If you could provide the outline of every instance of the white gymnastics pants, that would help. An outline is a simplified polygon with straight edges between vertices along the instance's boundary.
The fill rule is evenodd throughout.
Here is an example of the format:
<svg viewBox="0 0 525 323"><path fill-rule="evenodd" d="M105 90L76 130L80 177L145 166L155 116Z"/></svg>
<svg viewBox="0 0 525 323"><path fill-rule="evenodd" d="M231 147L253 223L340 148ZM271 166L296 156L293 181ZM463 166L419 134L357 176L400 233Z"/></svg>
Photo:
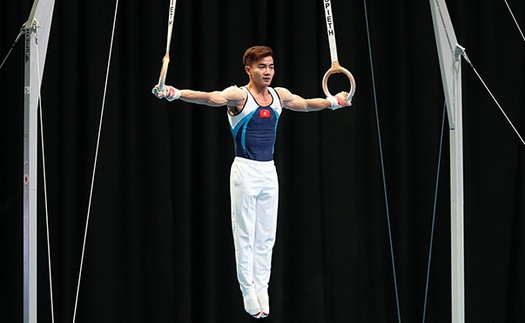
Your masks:
<svg viewBox="0 0 525 323"><path fill-rule="evenodd" d="M257 294L267 289L270 277L271 268L272 252L275 241L276 234L278 203L278 181L276 169L273 161L257 161L236 157L231 167L230 182L232 225L235 250L237 276L243 296L252 290Z"/></svg>

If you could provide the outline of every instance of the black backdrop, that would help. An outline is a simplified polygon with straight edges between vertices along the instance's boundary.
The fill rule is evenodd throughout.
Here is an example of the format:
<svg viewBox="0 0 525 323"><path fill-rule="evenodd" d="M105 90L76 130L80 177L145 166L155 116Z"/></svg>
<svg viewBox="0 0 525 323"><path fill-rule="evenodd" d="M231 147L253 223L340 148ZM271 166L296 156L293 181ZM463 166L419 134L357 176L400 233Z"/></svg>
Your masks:
<svg viewBox="0 0 525 323"><path fill-rule="evenodd" d="M168 0L152 2L121 1L119 11L77 318L77 322L249 322L236 281L229 212L229 169L234 150L224 110L156 100L149 91L156 82L165 48ZM340 62L356 77L357 89L352 108L303 114L285 111L281 119L275 155L281 186L278 234L270 286L271 314L267 322L397 322L397 311L367 42L363 1L333 1ZM404 323L422 320L444 98L428 1L369 1L368 7L387 188L401 315ZM56 323L72 321L76 287L115 3L108 1L71 2L57 0L42 90L44 116ZM525 322L525 223L525 175L524 166L525 148L466 62L463 66L465 166L465 213L466 317L468 322ZM275 50L276 74L273 82L305 97L322 96L321 79L330 64L321 0L251 1L180 0L177 4L168 85L212 91L247 83L241 60L244 49L255 44L267 44ZM2 322L22 322L22 243L23 47L19 43L0 74L0 137L1 282L0 303ZM458 40L521 133L525 133L525 117L523 113L524 43L503 1L462 0L448 3ZM450 249L448 133L445 129L426 322L450 322ZM3 58L30 12L31 1L5 0L0 3L0 53ZM39 271L39 320L50 323L50 312L42 196L40 192ZM525 25L525 3L509 0L519 22ZM347 88L345 82L334 78L330 89Z"/></svg>

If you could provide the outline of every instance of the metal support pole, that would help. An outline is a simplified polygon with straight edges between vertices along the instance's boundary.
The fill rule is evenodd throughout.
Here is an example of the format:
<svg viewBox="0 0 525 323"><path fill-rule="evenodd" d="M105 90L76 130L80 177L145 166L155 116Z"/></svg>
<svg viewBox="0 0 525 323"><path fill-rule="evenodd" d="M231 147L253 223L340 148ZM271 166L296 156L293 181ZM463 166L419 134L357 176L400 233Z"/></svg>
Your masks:
<svg viewBox="0 0 525 323"><path fill-rule="evenodd" d="M451 291L452 323L465 323L465 295L464 272L464 194L463 153L463 131L462 108L461 65L461 54L464 49L458 44L447 8L444 0L430 0L431 9L443 84L445 94L450 133L450 168L451 202Z"/></svg>
<svg viewBox="0 0 525 323"><path fill-rule="evenodd" d="M23 168L24 172L23 183L23 220L24 224L23 267L24 272L23 293L24 300L23 317L24 323L32 323L37 322L37 191L38 139L38 107L40 88L46 55L54 4L54 0L35 0L28 20L25 25L25 51L24 55L25 67L24 96L24 153Z"/></svg>

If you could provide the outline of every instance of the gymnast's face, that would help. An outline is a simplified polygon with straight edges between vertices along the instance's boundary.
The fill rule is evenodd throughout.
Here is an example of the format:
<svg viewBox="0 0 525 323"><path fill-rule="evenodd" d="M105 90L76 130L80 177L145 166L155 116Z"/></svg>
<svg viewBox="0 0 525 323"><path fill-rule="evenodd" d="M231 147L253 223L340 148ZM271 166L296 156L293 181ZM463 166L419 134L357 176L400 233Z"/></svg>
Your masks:
<svg viewBox="0 0 525 323"><path fill-rule="evenodd" d="M275 72L274 69L274 62L272 56L267 56L256 62L255 62L250 66L245 67L246 71L250 78L251 82L258 86L265 87L269 86L273 78Z"/></svg>

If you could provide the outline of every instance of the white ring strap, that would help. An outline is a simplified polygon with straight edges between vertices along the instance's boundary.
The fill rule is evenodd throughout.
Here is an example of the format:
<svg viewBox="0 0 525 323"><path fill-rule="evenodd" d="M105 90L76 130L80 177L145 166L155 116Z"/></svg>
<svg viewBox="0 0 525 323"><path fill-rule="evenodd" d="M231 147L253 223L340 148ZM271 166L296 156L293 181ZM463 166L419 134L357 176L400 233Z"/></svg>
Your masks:
<svg viewBox="0 0 525 323"><path fill-rule="evenodd" d="M159 78L158 87L158 92L162 92L164 87L170 58L169 54L172 35L176 3L176 0L170 0L170 4L168 18L167 41L166 49L166 53L162 61L162 66Z"/></svg>
<svg viewBox="0 0 525 323"><path fill-rule="evenodd" d="M338 61L336 40L335 35L335 30L331 0L323 0L323 9L325 14L325 18L330 51L331 59L332 63L330 68L325 74L323 78L322 83L323 90L326 96L332 96L328 89L328 81L329 77L333 74L341 73L345 74L348 78L350 82L350 89L348 92L348 99L350 102L354 95L356 86L354 77L347 69L341 66Z"/></svg>

